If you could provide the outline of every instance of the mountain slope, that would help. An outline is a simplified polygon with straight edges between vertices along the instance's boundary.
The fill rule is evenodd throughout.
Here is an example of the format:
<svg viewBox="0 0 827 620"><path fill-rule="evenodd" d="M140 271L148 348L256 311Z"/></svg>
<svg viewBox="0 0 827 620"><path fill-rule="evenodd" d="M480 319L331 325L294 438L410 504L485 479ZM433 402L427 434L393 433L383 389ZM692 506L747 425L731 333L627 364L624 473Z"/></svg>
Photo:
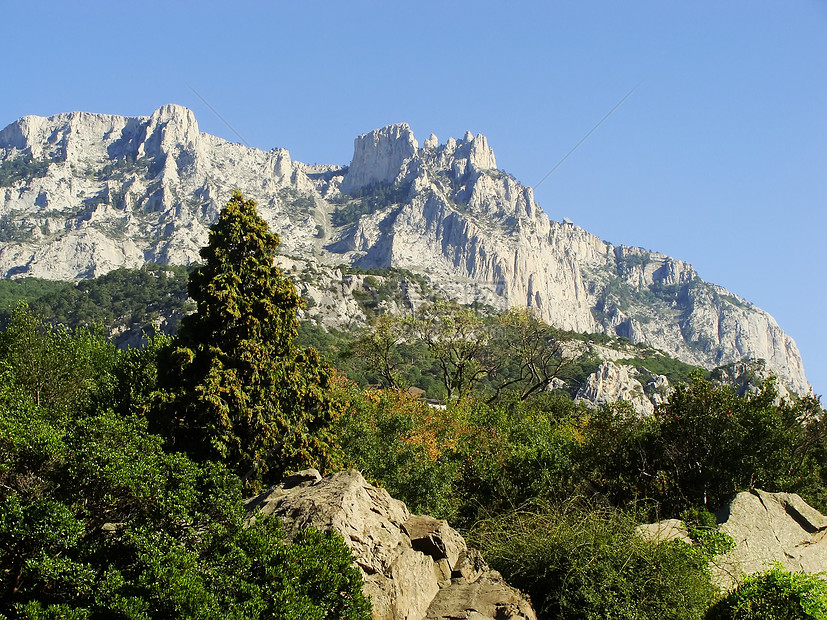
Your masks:
<svg viewBox="0 0 827 620"><path fill-rule="evenodd" d="M746 358L762 358L794 391L805 392L808 388L798 348L769 314L724 289L701 280L689 264L658 253L607 243L572 224L551 221L534 201L532 190L496 168L496 159L484 136L469 134L440 144L433 134L420 146L407 124L391 125L356 138L351 166L309 166L292 160L284 148L265 152L200 133L193 113L182 107L167 104L148 117L131 118L83 113L23 117L0 132L0 273L5 277L28 275L58 279L86 278L120 267L153 262L183 264L197 260L209 226L235 186L259 202L261 213L283 237L282 252L309 268L321 268L325 281L317 289L346 291L353 286L334 266L344 264L366 269L393 266L424 275L438 292L464 303L485 303L500 309L514 304L534 307L544 319L566 330L610 333L655 346L686 362L710 367ZM353 301L345 314L329 308L341 325L360 316Z"/></svg>

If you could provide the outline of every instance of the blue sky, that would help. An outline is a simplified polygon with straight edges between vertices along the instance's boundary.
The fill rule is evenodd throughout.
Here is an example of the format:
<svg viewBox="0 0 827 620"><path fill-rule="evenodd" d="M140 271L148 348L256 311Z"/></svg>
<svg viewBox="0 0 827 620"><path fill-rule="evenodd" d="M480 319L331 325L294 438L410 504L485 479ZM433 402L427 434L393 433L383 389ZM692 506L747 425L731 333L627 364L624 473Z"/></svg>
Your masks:
<svg viewBox="0 0 827 620"><path fill-rule="evenodd" d="M692 263L703 278L726 287L770 312L800 346L809 380L819 395L827 389L827 331L824 320L827 214L827 0L640 1L492 2L355 2L7 2L0 11L4 25L0 127L26 114L48 115L76 110L144 116L171 101L192 108L202 130L238 142L238 138L189 88L197 90L250 145L264 149L286 146L294 158L309 163L349 163L354 136L393 122L409 122L421 142L433 131L441 141L469 130L487 135L501 168L533 186L636 84L638 88L536 191L537 200L553 220L566 217L608 241L660 251Z"/></svg>

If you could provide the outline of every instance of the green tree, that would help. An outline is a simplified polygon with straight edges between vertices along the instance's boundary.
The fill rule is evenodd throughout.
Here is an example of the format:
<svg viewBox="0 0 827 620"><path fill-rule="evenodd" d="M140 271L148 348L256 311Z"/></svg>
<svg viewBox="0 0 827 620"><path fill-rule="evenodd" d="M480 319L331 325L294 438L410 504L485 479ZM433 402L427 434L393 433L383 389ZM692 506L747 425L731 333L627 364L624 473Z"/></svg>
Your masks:
<svg viewBox="0 0 827 620"><path fill-rule="evenodd" d="M149 418L175 449L183 449L196 459L220 459L250 483L277 480L285 471L311 466L324 470L335 462L336 447L328 428L337 411L330 389L333 372L313 349L301 350L296 347L296 311L302 302L293 284L273 265L279 238L256 212L255 204L236 191L211 229L208 245L200 251L205 263L191 274L188 289L198 311L182 320L177 338L159 363L159 390L154 396Z"/></svg>
<svg viewBox="0 0 827 620"><path fill-rule="evenodd" d="M731 386L714 383L695 373L690 384L679 384L668 401L657 408L653 418L641 419L620 402L593 413L586 426L580 465L584 476L592 481L596 488L616 505L624 505L641 498L657 499L662 514L677 514L691 506L716 510L738 492L752 488L799 493L810 503L820 508L825 505L824 460L827 450L827 422L818 399L810 395L793 402L779 401L771 380L755 393L739 396Z"/></svg>
<svg viewBox="0 0 827 620"><path fill-rule="evenodd" d="M779 402L771 380L766 381L756 393L738 396L732 386L714 384L696 373L689 384L678 385L667 403L658 408L655 414L659 422L661 467L670 482L664 490L673 502L686 502L680 508L691 505L716 509L738 491L755 488L771 491L799 492L809 497L808 491L821 489L819 452L823 453L825 442L825 423L819 401L811 396L792 403L788 401Z"/></svg>
<svg viewBox="0 0 827 620"><path fill-rule="evenodd" d="M388 314L384 314L372 320L369 328L362 335L352 342L349 348L349 354L358 359L377 374L388 388L400 388L402 383L400 367L404 363L398 347L405 339L405 319Z"/></svg>
<svg viewBox="0 0 827 620"><path fill-rule="evenodd" d="M537 393L548 389L564 367L572 360L572 355L566 353L565 346L566 339L563 333L545 323L529 309L517 307L499 315L497 319L498 335L493 340L493 355L497 357L498 361L491 373L495 390L488 402L494 402L503 390L516 390L521 400L525 400Z"/></svg>
<svg viewBox="0 0 827 620"><path fill-rule="evenodd" d="M491 333L482 316L473 310L453 302L440 300L422 308L416 317L411 317L408 322L414 335L426 344L437 361L441 370L441 377L448 399L465 397L494 367L490 347Z"/></svg>
<svg viewBox="0 0 827 620"><path fill-rule="evenodd" d="M53 327L43 321L30 311L26 302L20 302L14 311L9 325L0 336L0 356L6 362L17 385L38 405L63 414L80 409L88 405L94 393L93 387L103 389L116 358L115 347L103 337L99 331L80 328L72 332L60 326Z"/></svg>

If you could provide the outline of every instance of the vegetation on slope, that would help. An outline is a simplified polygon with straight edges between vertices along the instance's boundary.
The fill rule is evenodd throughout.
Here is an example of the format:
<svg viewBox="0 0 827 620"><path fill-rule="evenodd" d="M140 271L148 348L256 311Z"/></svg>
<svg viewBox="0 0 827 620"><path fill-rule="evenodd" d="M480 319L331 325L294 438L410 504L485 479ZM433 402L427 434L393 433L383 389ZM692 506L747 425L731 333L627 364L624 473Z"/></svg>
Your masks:
<svg viewBox="0 0 827 620"><path fill-rule="evenodd" d="M701 618L716 600L705 561L725 548L699 536L695 544L654 545L637 539L633 526L641 520L682 514L699 522L737 491L753 487L797 492L822 511L827 507L827 427L820 401L812 397L779 402L770 381L746 397L699 374L692 375L651 418L641 419L622 403L596 409L575 403L565 390L549 390L557 376L585 371L584 361L570 361L564 354L574 336L560 333L520 312L490 318L450 304L438 304L405 321L383 317L353 342L305 329L308 337L329 338L333 360L347 366L362 384L338 374L296 343L297 292L271 265L277 239L258 218L252 204L236 194L213 230L203 266L191 276L189 293L198 307L174 340L160 335L141 349L117 349L99 330L58 328L21 306L12 314L0 340L0 612L10 618L257 618L367 618L369 611L349 555L337 538L309 531L286 545L277 522L265 519L245 528L240 494L302 467L354 466L417 511L449 519L485 550L487 559L512 582L530 591L541 618ZM451 398L437 408L399 388L419 384L430 363L432 382ZM744 589L733 600L764 600L780 580L755 590ZM824 592L813 591L811 609L827 609Z"/></svg>

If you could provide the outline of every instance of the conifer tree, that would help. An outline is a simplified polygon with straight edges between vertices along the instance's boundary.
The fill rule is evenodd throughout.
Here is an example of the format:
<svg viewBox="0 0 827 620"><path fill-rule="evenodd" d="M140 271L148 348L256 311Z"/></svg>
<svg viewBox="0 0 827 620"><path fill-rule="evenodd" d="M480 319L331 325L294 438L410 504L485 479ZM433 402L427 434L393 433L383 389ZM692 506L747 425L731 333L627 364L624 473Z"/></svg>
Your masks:
<svg viewBox="0 0 827 620"><path fill-rule="evenodd" d="M296 312L302 302L293 284L273 265L280 239L257 213L254 200L247 200L236 190L212 227L208 245L200 251L205 263L191 274L188 289L198 311L182 320L178 336L159 363L159 392L155 393L149 416L154 428L166 437L172 448L187 451L193 458L222 460L251 485L277 480L284 472L310 466L327 469L335 462L335 443L327 428L335 415L336 405L330 394L332 370L321 361L315 349L299 350L294 343L296 335Z"/></svg>

